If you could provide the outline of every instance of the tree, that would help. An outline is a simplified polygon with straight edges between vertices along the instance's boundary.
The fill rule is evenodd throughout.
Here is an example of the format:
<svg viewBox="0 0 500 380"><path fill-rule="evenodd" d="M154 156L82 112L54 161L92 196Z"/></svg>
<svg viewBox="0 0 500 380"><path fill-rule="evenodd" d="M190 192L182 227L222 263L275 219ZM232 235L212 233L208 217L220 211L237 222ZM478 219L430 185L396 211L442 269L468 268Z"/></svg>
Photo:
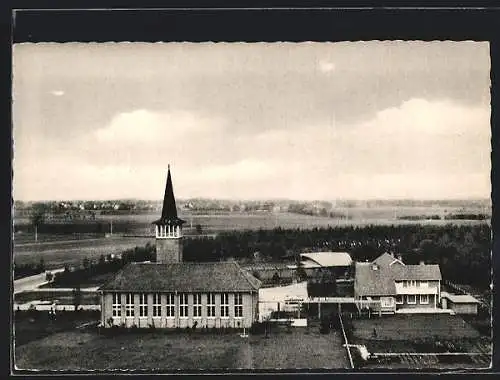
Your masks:
<svg viewBox="0 0 500 380"><path fill-rule="evenodd" d="M301 261L299 260L297 263L297 265L296 274L299 281L303 281L307 279L307 274L305 270Z"/></svg>
<svg viewBox="0 0 500 380"><path fill-rule="evenodd" d="M195 229L196 229L196 233L200 235L203 233L203 229L201 225L202 224L196 224Z"/></svg>
<svg viewBox="0 0 500 380"><path fill-rule="evenodd" d="M78 308L81 304L82 298L82 294L81 289L79 284L73 289L72 293L73 297L73 304L76 312L78 309Z"/></svg>
<svg viewBox="0 0 500 380"><path fill-rule="evenodd" d="M91 265L91 263L89 259L90 258L85 257L83 260L83 268L85 269L89 269Z"/></svg>
<svg viewBox="0 0 500 380"><path fill-rule="evenodd" d="M272 282L275 284L278 284L280 281L280 277L278 273L279 272L275 272L272 278Z"/></svg>
<svg viewBox="0 0 500 380"><path fill-rule="evenodd" d="M37 269L38 269L39 274L40 273L44 271L45 271L45 265L44 260L45 259L41 258Z"/></svg>
<svg viewBox="0 0 500 380"><path fill-rule="evenodd" d="M35 233L35 242L39 241L38 240L38 230L39 226L43 224L45 219L46 209L46 208L45 204L41 203L35 203L32 207L32 211L30 219L32 225L33 225Z"/></svg>

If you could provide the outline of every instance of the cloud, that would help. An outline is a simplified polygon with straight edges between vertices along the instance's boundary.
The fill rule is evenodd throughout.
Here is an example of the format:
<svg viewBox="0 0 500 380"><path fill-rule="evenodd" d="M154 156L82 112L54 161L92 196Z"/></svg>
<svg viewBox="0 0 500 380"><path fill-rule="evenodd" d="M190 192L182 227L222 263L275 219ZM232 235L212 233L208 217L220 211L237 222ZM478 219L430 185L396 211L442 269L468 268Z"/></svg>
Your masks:
<svg viewBox="0 0 500 380"><path fill-rule="evenodd" d="M163 191L167 162L172 164L176 193L180 197L204 196L226 198L260 198L273 197L303 199L368 198L404 197L413 198L452 198L472 196L490 196L490 107L461 105L447 100L433 101L415 98L378 112L370 121L345 125L335 120L301 124L291 129L279 128L236 136L224 133L228 124L225 120L186 112L155 112L145 109L118 114L105 126L85 140L58 145L45 143L41 140L23 139L16 141L15 180L19 196L30 193L42 198L64 198L64 194L73 194L77 197L121 197L160 198ZM23 195L24 200L33 196Z"/></svg>
<svg viewBox="0 0 500 380"><path fill-rule="evenodd" d="M323 60L320 60L319 65L320 71L327 73L333 72L335 69L335 64L331 62Z"/></svg>
<svg viewBox="0 0 500 380"><path fill-rule="evenodd" d="M54 90L49 92L51 93L51 94L58 97L61 96L62 96L66 93L62 90Z"/></svg>
<svg viewBox="0 0 500 380"><path fill-rule="evenodd" d="M106 127L99 129L95 132L96 137L99 142L132 143L158 143L167 140L176 140L181 139L186 136L194 136L199 133L201 134L213 132L221 126L221 120L207 119L185 111L165 112L156 112L143 109L116 114Z"/></svg>

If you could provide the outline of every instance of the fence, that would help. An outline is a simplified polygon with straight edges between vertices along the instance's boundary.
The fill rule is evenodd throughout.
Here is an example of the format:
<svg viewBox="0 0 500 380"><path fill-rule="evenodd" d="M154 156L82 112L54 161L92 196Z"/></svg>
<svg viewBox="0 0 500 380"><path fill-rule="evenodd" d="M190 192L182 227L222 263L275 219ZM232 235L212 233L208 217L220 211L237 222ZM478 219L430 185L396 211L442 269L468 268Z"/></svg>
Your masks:
<svg viewBox="0 0 500 380"><path fill-rule="evenodd" d="M354 365L352 356L350 350L350 348L345 331L343 321L341 315L341 313L338 313L339 318L342 331L345 343L346 350L348 355L349 361L352 369L354 369Z"/></svg>

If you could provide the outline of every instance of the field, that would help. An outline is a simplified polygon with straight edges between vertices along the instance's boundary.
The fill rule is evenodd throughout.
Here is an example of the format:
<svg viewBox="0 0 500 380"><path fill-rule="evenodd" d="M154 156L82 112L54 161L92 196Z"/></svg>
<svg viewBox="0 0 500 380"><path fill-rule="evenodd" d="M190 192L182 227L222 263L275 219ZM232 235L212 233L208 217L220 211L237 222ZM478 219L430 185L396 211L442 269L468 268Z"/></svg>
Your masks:
<svg viewBox="0 0 500 380"><path fill-rule="evenodd" d="M138 246L144 246L149 242L153 243L155 238L128 238L118 236L107 238L66 241L49 242L37 244L19 245L14 245L14 261L19 264L38 263L42 257L45 262L46 269L53 269L62 267L66 264L73 265L81 265L83 259L86 257L90 259L97 259L101 255L116 254L121 253L126 250Z"/></svg>
<svg viewBox="0 0 500 380"><path fill-rule="evenodd" d="M364 339L372 339L373 330L376 329L376 336L377 340L393 340L397 337L403 340L408 340L422 338L449 338L453 337L460 338L478 338L480 334L467 324L464 320L459 317L446 314L409 314L407 315L398 315L367 319L359 319L353 321L355 328L354 333L357 338Z"/></svg>
<svg viewBox="0 0 500 380"><path fill-rule="evenodd" d="M270 229L278 227L289 229L352 225L381 224L411 224L420 223L443 224L451 223L462 224L476 223L479 221L434 219L413 220L404 220L399 218L418 216L422 217L436 215L443 216L451 214L464 212L465 209L437 207L401 207L369 207L337 208L336 212L345 216L336 218L298 214L286 212L229 212L195 213L182 211L179 216L187 222L185 226L186 234L196 234L196 226L200 225L204 233L215 233L228 230L263 229ZM103 227L98 229L101 235L105 232L109 233L113 223L113 232L120 233L150 235L154 233L152 222L159 217L157 213L138 214L97 215L95 221L74 222L83 226L98 225ZM15 218L16 229L24 232L18 238L20 243L31 239L22 235L32 236L33 231L27 218ZM481 208L474 209L466 209L466 213L483 213ZM82 227L82 231L91 232Z"/></svg>
<svg viewBox="0 0 500 380"><path fill-rule="evenodd" d="M14 334L15 346L19 347L27 343L38 340L56 333L64 331L74 330L83 324L94 321L99 320L99 312L94 311L64 312L60 312L56 320L50 320L47 313L32 313L28 311L15 312L14 325Z"/></svg>
<svg viewBox="0 0 500 380"><path fill-rule="evenodd" d="M184 332L158 333L149 333L133 332L112 337L99 334L95 331L70 331L62 332L16 347L15 352L16 365L20 369L61 370L108 370L113 369L160 370L170 372L178 370L267 369L326 368L348 368L347 358L340 339L336 334L322 335L315 331L307 332L303 329L295 329L289 332L283 330L273 332L267 339L262 335L252 335L248 338L241 338L238 333L232 332L223 334L215 332L204 333L200 332L190 333Z"/></svg>
<svg viewBox="0 0 500 380"><path fill-rule="evenodd" d="M460 317L445 314L433 315L401 315L367 319L353 319L354 331L351 343L365 345L370 353L380 354L378 359L371 360L362 368L437 368L441 367L452 368L487 367L491 358L491 344L488 338L481 335ZM383 356L387 353L392 356Z"/></svg>

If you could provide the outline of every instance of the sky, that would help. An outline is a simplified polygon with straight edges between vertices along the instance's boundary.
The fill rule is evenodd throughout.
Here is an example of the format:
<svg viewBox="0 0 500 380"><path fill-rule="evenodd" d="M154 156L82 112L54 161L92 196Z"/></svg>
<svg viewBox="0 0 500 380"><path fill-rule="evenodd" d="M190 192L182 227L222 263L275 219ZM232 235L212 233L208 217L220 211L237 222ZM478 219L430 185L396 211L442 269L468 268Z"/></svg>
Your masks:
<svg viewBox="0 0 500 380"><path fill-rule="evenodd" d="M122 199L126 198L159 199L163 196L167 169L170 163L176 197L187 198L336 200L341 199L461 199L490 197L490 63L488 42L436 42L374 41L331 43L116 43L18 44L13 47L13 134L14 138L13 197L18 200Z"/></svg>

